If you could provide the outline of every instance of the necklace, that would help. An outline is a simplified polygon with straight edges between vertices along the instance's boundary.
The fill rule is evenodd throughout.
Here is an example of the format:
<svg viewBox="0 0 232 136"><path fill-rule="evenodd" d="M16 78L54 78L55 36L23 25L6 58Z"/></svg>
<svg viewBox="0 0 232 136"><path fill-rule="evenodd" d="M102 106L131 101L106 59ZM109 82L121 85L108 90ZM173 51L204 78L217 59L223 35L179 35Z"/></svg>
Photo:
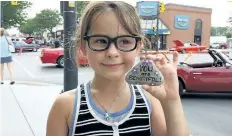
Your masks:
<svg viewBox="0 0 232 136"><path fill-rule="evenodd" d="M107 122L110 118L110 113L109 113L117 99L122 91L125 89L126 85L126 83L124 86L119 92L116 96L114 100L109 109L106 109L98 100L93 93L93 96L96 100L99 105L100 105L102 109L104 109L105 112L104 117L106 121L107 119Z"/></svg>

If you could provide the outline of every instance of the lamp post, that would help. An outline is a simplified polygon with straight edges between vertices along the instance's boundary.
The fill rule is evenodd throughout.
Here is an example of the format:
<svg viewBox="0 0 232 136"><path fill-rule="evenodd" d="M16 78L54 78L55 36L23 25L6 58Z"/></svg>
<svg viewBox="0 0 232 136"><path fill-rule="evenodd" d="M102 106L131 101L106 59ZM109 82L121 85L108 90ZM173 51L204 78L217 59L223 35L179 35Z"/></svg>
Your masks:
<svg viewBox="0 0 232 136"><path fill-rule="evenodd" d="M64 63L64 88L63 92L65 92L76 88L78 83L78 69L76 65L76 52L75 43L73 44L75 33L77 23L76 22L76 10L77 10L75 1L61 1L61 12L62 12L63 9L63 13L61 13L63 15L64 21Z"/></svg>

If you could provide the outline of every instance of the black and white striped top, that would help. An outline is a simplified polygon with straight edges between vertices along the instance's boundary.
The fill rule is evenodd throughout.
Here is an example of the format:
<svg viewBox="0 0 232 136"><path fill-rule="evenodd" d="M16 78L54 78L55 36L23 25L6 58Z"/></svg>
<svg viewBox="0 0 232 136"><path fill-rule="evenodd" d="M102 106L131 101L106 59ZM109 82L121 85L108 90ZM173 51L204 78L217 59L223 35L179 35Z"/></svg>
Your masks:
<svg viewBox="0 0 232 136"><path fill-rule="evenodd" d="M98 116L97 115L93 110L90 105L89 100L87 93L87 84L81 84L78 88L78 98L76 98L77 103L75 109L75 113L73 120L73 126L70 136L136 136L134 135L143 136L150 136L151 134L150 114L148 108L148 104L146 100L145 102L145 97L144 95L138 87L134 85L132 87L134 95L134 100L133 105L131 109L124 119L118 122L111 123L104 120Z"/></svg>

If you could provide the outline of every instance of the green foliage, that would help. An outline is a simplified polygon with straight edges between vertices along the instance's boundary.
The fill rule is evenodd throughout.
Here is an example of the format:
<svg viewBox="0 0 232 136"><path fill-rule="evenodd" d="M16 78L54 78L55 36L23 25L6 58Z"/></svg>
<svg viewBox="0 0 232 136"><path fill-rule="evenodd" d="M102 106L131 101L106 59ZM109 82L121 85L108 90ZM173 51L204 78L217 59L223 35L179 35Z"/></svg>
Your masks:
<svg viewBox="0 0 232 136"><path fill-rule="evenodd" d="M52 32L52 29L58 25L61 24L61 18L59 12L57 10L45 9L46 10L42 10L39 14L38 13L34 19L37 23L39 28L45 30L50 30L48 31Z"/></svg>
<svg viewBox="0 0 232 136"><path fill-rule="evenodd" d="M31 8L32 3L28 1L18 1L18 5L16 6L11 5L10 1L1 1L1 8L3 8L3 26L4 28L8 28L21 25L21 24L25 23L27 16L27 12L26 14L25 9L29 8L30 6Z"/></svg>
<svg viewBox="0 0 232 136"><path fill-rule="evenodd" d="M232 27L211 27L211 36L225 36L229 33L232 33L231 28Z"/></svg>
<svg viewBox="0 0 232 136"><path fill-rule="evenodd" d="M22 24L19 28L20 32L27 34L31 35L30 36L34 33L35 33L36 26L35 22L36 23L33 19L28 19L26 23Z"/></svg>
<svg viewBox="0 0 232 136"><path fill-rule="evenodd" d="M21 26L20 27L20 31L24 33L32 35L32 34L36 34L43 35L43 33L47 30L51 32L49 33L52 33L52 29L61 23L61 18L57 10L56 10L47 9L43 10L32 19L29 19L26 23Z"/></svg>
<svg viewBox="0 0 232 136"><path fill-rule="evenodd" d="M79 20L83 11L85 6L87 3L87 1L77 1L77 20Z"/></svg>
<svg viewBox="0 0 232 136"><path fill-rule="evenodd" d="M232 28L232 17L229 17L228 21L230 24Z"/></svg>
<svg viewBox="0 0 232 136"><path fill-rule="evenodd" d="M232 32L229 33L229 32L224 35L228 38L232 38Z"/></svg>

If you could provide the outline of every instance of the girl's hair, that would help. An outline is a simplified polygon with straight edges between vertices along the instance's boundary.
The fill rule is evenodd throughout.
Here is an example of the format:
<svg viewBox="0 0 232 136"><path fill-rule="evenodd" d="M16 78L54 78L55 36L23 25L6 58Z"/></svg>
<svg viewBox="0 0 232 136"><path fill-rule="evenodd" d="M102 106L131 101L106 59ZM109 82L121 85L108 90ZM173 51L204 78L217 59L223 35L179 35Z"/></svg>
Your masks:
<svg viewBox="0 0 232 136"><path fill-rule="evenodd" d="M4 28L0 28L0 36L4 36L5 32L5 29Z"/></svg>
<svg viewBox="0 0 232 136"><path fill-rule="evenodd" d="M79 46L83 44L83 37L90 31L91 27L91 26L99 15L105 12L111 11L115 13L121 24L124 28L126 30L132 35L136 35L141 36L144 41L143 37L140 19L136 10L133 6L125 2L119 1L96 1L94 2L89 2L86 6L84 10L80 19L80 24L78 28L77 29L77 47L81 47Z"/></svg>

